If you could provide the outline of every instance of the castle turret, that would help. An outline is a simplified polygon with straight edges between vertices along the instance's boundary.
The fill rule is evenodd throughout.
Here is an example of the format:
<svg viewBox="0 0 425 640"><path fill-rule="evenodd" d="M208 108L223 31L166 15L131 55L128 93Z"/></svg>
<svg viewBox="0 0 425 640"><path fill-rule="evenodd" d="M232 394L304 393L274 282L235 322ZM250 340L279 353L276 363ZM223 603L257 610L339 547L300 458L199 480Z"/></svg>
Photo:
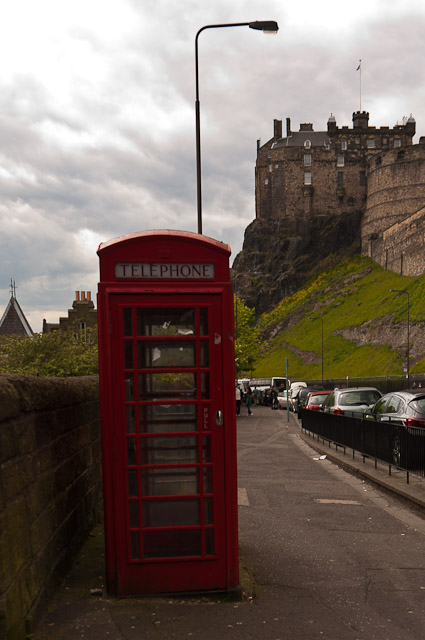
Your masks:
<svg viewBox="0 0 425 640"><path fill-rule="evenodd" d="M361 111L356 111L358 112L354 112L352 117L353 123L353 128L355 129L357 128L366 129L368 128L369 114L369 113L365 111L359 112Z"/></svg>

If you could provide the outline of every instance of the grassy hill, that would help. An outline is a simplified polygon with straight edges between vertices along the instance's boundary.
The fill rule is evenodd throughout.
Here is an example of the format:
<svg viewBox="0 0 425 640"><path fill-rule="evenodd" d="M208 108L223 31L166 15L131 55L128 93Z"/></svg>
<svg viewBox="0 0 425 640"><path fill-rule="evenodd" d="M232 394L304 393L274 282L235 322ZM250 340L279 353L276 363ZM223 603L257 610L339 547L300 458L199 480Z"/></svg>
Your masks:
<svg viewBox="0 0 425 640"><path fill-rule="evenodd" d="M323 358L325 378L401 375L406 362L408 295L392 293L391 289L405 290L409 292L410 338L410 372L415 373L425 372L425 275L418 277L405 277L385 270L368 258L355 256L310 280L303 289L284 299L273 311L264 314L259 318L258 327L265 345L253 371L256 377L285 373L285 358L289 360L290 378L312 379L321 377L322 325L323 321Z"/></svg>

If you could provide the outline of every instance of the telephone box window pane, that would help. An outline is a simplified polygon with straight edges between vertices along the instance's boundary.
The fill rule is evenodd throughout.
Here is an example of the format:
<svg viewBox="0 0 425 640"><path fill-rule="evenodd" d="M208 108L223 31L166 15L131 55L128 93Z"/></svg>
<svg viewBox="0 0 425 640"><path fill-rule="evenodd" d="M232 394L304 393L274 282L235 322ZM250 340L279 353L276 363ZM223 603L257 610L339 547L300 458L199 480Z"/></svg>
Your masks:
<svg viewBox="0 0 425 640"><path fill-rule="evenodd" d="M189 464L198 462L198 455L197 444L198 440L197 436L172 436L163 438L155 437L145 437L140 440L141 458L141 464L146 465L173 464Z"/></svg>
<svg viewBox="0 0 425 640"><path fill-rule="evenodd" d="M212 493L212 468L210 467L204 467L204 493Z"/></svg>
<svg viewBox="0 0 425 640"><path fill-rule="evenodd" d="M203 439L203 462L211 462L211 437L209 436L204 436Z"/></svg>
<svg viewBox="0 0 425 640"><path fill-rule="evenodd" d="M145 469L143 473L143 478L142 482L143 488L143 495L148 496L186 495L199 494L199 489L198 472L197 468L182 468L180 469Z"/></svg>
<svg viewBox="0 0 425 640"><path fill-rule="evenodd" d="M133 405L127 405L126 410L126 417L127 433L135 433L135 409Z"/></svg>
<svg viewBox="0 0 425 640"><path fill-rule="evenodd" d="M131 401L134 400L134 381L133 374L126 374L125 377L125 397L127 401Z"/></svg>
<svg viewBox="0 0 425 640"><path fill-rule="evenodd" d="M205 341L201 342L201 367L209 367L209 343L208 341Z"/></svg>
<svg viewBox="0 0 425 640"><path fill-rule="evenodd" d="M213 529L206 529L205 532L205 554L208 555L214 555L214 533Z"/></svg>
<svg viewBox="0 0 425 640"><path fill-rule="evenodd" d="M160 558L194 556L200 556L202 552L201 537L201 530L197 529L183 529L179 530L145 531L143 535L144 549L144 558Z"/></svg>
<svg viewBox="0 0 425 640"><path fill-rule="evenodd" d="M201 374L201 395L202 399L207 399L210 397L209 378L209 373L205 372L204 372L202 373Z"/></svg>
<svg viewBox="0 0 425 640"><path fill-rule="evenodd" d="M194 309L190 308L169 309L165 308L161 309L137 309L137 336L183 336L195 334Z"/></svg>
<svg viewBox="0 0 425 640"><path fill-rule="evenodd" d="M133 345L132 341L127 341L125 342L124 343L124 351L125 369L133 369Z"/></svg>
<svg viewBox="0 0 425 640"><path fill-rule="evenodd" d="M131 336L133 335L132 324L132 308L124 308L123 311L123 324L124 336Z"/></svg>
<svg viewBox="0 0 425 640"><path fill-rule="evenodd" d="M184 400L196 399L196 392L195 373L175 372L177 373L139 374L139 400L156 400L160 401L176 399L186 399Z"/></svg>
<svg viewBox="0 0 425 640"><path fill-rule="evenodd" d="M128 465L130 466L135 465L137 464L136 443L136 439L134 438L127 438L127 455Z"/></svg>
<svg viewBox="0 0 425 640"><path fill-rule="evenodd" d="M201 308L200 311L200 335L203 336L207 336L209 332L208 329L208 308Z"/></svg>
<svg viewBox="0 0 425 640"><path fill-rule="evenodd" d="M157 500L144 502L143 507L143 527L187 526L194 525L200 525L200 503L198 498L191 500Z"/></svg>
<svg viewBox="0 0 425 640"><path fill-rule="evenodd" d="M131 557L131 559L139 559L140 557L139 533L137 532L131 532L130 535Z"/></svg>
<svg viewBox="0 0 425 640"><path fill-rule="evenodd" d="M167 405L156 405L140 406L140 430L144 433L190 432L197 431L196 405L184 404L169 404Z"/></svg>
<svg viewBox="0 0 425 640"><path fill-rule="evenodd" d="M129 504L129 514L130 528L139 528L139 514L138 505L139 505L138 501L130 501Z"/></svg>
<svg viewBox="0 0 425 640"><path fill-rule="evenodd" d="M131 497L136 497L138 496L137 485L137 470L135 469L132 469L128 470L128 474L129 496Z"/></svg>
<svg viewBox="0 0 425 640"><path fill-rule="evenodd" d="M155 367L160 368L191 367L195 366L195 342L153 342L149 343L138 343L138 354L139 368L151 368Z"/></svg>
<svg viewBox="0 0 425 640"><path fill-rule="evenodd" d="M207 524L213 524L213 499L211 498L206 498L204 501L204 523Z"/></svg>

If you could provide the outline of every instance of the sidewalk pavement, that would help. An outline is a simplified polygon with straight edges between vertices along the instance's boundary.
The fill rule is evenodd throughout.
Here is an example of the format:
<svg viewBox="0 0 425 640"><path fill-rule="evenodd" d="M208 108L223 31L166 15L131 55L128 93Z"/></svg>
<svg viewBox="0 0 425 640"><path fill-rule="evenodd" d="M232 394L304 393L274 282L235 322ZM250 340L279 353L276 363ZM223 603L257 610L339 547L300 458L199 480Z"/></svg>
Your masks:
<svg viewBox="0 0 425 640"><path fill-rule="evenodd" d="M351 473L367 480L400 498L409 502L411 506L419 507L425 511L425 479L421 477L396 468L396 466L381 462L369 457L363 456L359 453L349 448L344 449L328 442L309 432L301 431L301 438L320 455L325 455L331 461Z"/></svg>
<svg viewBox="0 0 425 640"><path fill-rule="evenodd" d="M263 586L256 584L241 548L241 574L240 579L242 596L240 601L232 601L222 594L211 596L152 597L120 599L106 595L104 571L104 541L103 524L99 524L92 532L82 549L75 564L49 605L48 610L30 640L133 640L145 638L157 640L199 637L203 640L216 640L218 628L214 621L223 629L227 638L285 640L291 635L271 636L267 635L266 604L255 607L256 596L265 596ZM369 459L363 460L360 455L333 449L301 431L295 416L291 413L289 426L283 412L273 412L272 420L278 418L282 426L288 427L318 453L348 471L364 478L403 498L418 507L425 508L425 481L410 475L410 484L406 484L406 475L393 468L389 477L388 467ZM300 638L315 638L320 636L301 634Z"/></svg>

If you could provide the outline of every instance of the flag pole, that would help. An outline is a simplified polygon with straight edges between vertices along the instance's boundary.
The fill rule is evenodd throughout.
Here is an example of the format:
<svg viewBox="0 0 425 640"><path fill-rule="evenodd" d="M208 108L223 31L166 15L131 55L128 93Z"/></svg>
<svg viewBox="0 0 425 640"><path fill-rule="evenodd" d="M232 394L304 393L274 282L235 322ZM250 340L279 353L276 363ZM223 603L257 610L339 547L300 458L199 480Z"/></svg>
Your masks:
<svg viewBox="0 0 425 640"><path fill-rule="evenodd" d="M359 85L360 103L360 113L362 110L362 72L361 65L362 61L360 58L359 62L359 66L358 64L357 71L358 69L360 73L359 80Z"/></svg>

